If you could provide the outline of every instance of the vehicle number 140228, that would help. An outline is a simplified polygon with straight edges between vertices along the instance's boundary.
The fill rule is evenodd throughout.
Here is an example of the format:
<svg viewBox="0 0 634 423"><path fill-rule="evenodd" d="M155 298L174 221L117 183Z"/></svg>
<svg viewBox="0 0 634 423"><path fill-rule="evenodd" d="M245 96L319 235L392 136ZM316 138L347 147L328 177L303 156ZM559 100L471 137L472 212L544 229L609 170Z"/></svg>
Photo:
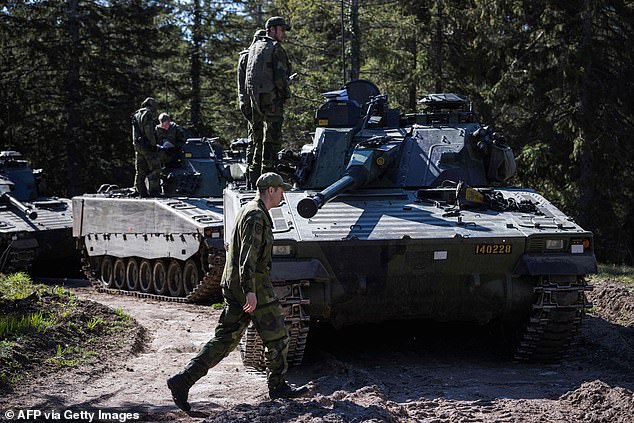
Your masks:
<svg viewBox="0 0 634 423"><path fill-rule="evenodd" d="M477 244L475 250L475 254L511 254L512 250L512 244L501 243L503 244Z"/></svg>

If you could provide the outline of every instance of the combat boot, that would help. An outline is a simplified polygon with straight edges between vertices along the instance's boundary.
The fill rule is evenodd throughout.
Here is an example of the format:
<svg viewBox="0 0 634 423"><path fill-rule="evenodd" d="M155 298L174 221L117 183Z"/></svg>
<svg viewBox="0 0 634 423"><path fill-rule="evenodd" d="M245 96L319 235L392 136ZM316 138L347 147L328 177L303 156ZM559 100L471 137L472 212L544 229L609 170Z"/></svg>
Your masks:
<svg viewBox="0 0 634 423"><path fill-rule="evenodd" d="M187 412L191 410L191 406L188 402L188 392L191 385L185 376L181 374L177 374L167 379L167 385L171 392L174 403L182 410Z"/></svg>
<svg viewBox="0 0 634 423"><path fill-rule="evenodd" d="M298 387L293 387L284 382L277 387L273 389L269 389L269 395L270 399L287 398L296 398L302 395L308 391L308 387L305 385Z"/></svg>

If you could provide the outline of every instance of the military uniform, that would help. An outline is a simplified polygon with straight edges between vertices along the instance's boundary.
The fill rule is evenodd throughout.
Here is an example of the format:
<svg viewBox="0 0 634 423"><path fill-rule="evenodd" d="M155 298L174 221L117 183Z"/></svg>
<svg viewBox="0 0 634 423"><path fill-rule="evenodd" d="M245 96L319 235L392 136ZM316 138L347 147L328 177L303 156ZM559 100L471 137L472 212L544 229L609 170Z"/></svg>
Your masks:
<svg viewBox="0 0 634 423"><path fill-rule="evenodd" d="M191 384L207 374L209 368L214 366L235 349L251 321L253 321L266 349L266 361L269 372L267 378L269 389L274 389L283 382L282 378L287 369L288 333L285 325L281 306L275 295L269 277L273 239L271 219L261 200L253 200L243 207L238 215L235 229L227 255L227 260L222 279L222 286L225 307L221 315L214 336L190 362L182 373L186 376ZM242 309L247 292L254 292L257 297L257 307L250 315Z"/></svg>
<svg viewBox="0 0 634 423"><path fill-rule="evenodd" d="M254 150L252 121L253 119L253 112L250 99L246 87L246 76L249 53L249 49L246 49L240 52L238 60L237 71L238 102L240 110L247 122L248 137L250 141L247 147L246 153L247 164L253 163ZM251 46L260 38L266 36L266 31L263 30L259 30L255 32ZM250 187L254 186L257 175L254 179L251 173L249 180Z"/></svg>
<svg viewBox="0 0 634 423"><path fill-rule="evenodd" d="M161 147L159 155L161 163L165 165L175 164L174 163L181 159L182 155L182 147L187 142L182 128L173 122L170 122L169 128L165 129L160 125L156 125L155 130L158 145Z"/></svg>
<svg viewBox="0 0 634 423"><path fill-rule="evenodd" d="M266 36L260 38L249 47L245 79L246 83L246 92L250 98L252 113L252 158L249 164L249 170L253 181L262 173L274 171L277 161L277 153L281 149L284 103L291 95L289 84L289 78L292 72L291 66L286 53L280 42Z"/></svg>
<svg viewBox="0 0 634 423"><path fill-rule="evenodd" d="M157 142L154 131L154 126L155 122L154 111L156 107L156 100L149 98L143 102L142 108L136 111L133 115L132 139L135 152L135 175L134 186L138 194L143 197L160 195L161 191L160 184L160 179L161 165L157 150ZM148 188L146 188L145 181L146 177L148 181Z"/></svg>
<svg viewBox="0 0 634 423"><path fill-rule="evenodd" d="M287 355L289 343L289 336L284 321L283 311L269 278L272 259L273 235L271 218L263 201L257 197L245 205L238 214L231 242L226 255L226 262L222 278L222 290L224 298L224 308L215 331L215 335L189 363L183 371L168 380L168 386L172 392L175 403L184 410L188 410L187 395L189 388L232 351L236 348L251 321L252 321L265 347L265 354L267 369L267 383L271 396L296 396L301 391L289 387L282 377L287 372ZM268 173L261 176L256 184L262 188L262 180L270 184L272 178L277 185L265 185L289 188L278 174ZM243 306L247 303L246 298L248 293L254 293L257 299L257 307L250 313L245 312Z"/></svg>

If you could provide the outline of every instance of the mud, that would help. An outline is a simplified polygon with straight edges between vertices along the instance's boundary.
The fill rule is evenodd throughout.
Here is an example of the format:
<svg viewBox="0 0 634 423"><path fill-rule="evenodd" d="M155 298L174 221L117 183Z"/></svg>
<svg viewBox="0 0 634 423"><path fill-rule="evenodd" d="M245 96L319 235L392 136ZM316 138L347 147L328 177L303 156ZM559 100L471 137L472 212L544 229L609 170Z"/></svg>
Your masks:
<svg viewBox="0 0 634 423"><path fill-rule="evenodd" d="M310 385L310 394L301 399L269 401L267 394L264 375L243 368L238 350L232 353L191 389L189 397L195 411L190 416L174 407L164 379L182 368L212 335L220 311L210 307L166 303L96 293L85 287L73 289L79 296L116 308L121 308L145 327L149 339L143 351L120 360L107 371L92 372L90 368L80 368L55 377L46 377L17 386L12 394L0 399L1 411L10 407L139 410L148 421L269 422L289 421L308 422L388 422L392 421L451 422L461 421L480 422L571 422L634 422L634 300L631 287L612 281L594 281L596 287L589 297L594 304L593 313L584 318L578 341L567 358L556 364L520 364L509 358L504 342L495 328L414 322L361 326L338 331L319 327L311 329L304 364L288 372L289 382Z"/></svg>

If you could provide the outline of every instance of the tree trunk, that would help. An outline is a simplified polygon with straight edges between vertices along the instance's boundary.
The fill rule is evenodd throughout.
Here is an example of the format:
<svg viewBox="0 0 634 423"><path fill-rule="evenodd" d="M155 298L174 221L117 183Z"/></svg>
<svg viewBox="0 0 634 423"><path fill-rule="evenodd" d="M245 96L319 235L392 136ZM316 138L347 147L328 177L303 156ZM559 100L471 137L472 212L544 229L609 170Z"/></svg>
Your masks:
<svg viewBox="0 0 634 423"><path fill-rule="evenodd" d="M82 179L79 174L79 159L83 150L81 131L81 122L80 118L81 104L80 58L81 50L79 16L79 0L68 0L68 21L67 25L69 44L68 67L64 83L65 103L65 111L67 120L64 132L64 144L66 148L67 189L69 197L82 193Z"/></svg>
<svg viewBox="0 0 634 423"><path fill-rule="evenodd" d="M593 16L591 0L584 0L584 12L582 26L582 37L580 49L580 54L584 59L580 98L579 144L579 161L580 165L579 174L580 197L579 212L580 224L585 227L592 227L591 212L595 195L593 172L592 144L597 135L593 125L594 119L592 110L593 106L593 89L592 84L593 62L592 50L593 46Z"/></svg>
<svg viewBox="0 0 634 423"><path fill-rule="evenodd" d="M442 0L436 0L436 21L434 27L435 29L432 41L432 48L433 50L431 56L433 61L432 68L434 73L433 78L435 82L435 93L441 93L443 89L443 72L442 61L443 33L443 26L444 22L443 17L443 7Z"/></svg>
<svg viewBox="0 0 634 423"><path fill-rule="evenodd" d="M201 110L201 89L200 85L201 71L201 53L202 39L201 14L202 14L200 0L194 0L192 36L191 59L190 78L191 76L191 124L198 135L201 131L202 127Z"/></svg>
<svg viewBox="0 0 634 423"><path fill-rule="evenodd" d="M350 34L351 42L351 50L350 58L351 62L350 81L359 79L360 71L360 48L361 38L359 24L359 0L351 0L350 9L350 18L351 30Z"/></svg>

